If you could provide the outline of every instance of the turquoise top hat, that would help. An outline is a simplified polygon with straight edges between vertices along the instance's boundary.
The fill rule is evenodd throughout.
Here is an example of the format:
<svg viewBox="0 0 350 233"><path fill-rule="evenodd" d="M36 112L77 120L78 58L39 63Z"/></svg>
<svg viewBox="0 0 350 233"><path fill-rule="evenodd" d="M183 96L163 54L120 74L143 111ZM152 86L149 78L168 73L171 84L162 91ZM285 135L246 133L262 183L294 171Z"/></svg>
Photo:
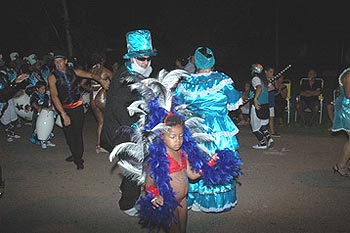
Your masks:
<svg viewBox="0 0 350 233"><path fill-rule="evenodd" d="M157 52L154 48L153 50L152 43L151 34L149 30L137 30L129 32L126 35L128 53L125 54L123 58L126 59L137 57L148 56L156 56Z"/></svg>
<svg viewBox="0 0 350 233"><path fill-rule="evenodd" d="M195 64L197 68L201 69L205 69L213 67L215 63L215 60L214 55L211 49L204 47L200 47L196 49L194 56Z"/></svg>

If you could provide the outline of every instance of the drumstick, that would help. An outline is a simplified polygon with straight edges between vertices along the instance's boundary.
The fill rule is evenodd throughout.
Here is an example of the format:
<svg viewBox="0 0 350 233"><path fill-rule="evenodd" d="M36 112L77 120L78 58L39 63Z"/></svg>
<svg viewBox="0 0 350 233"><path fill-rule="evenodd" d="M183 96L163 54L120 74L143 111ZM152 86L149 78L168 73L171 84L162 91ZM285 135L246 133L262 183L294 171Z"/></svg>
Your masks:
<svg viewBox="0 0 350 233"><path fill-rule="evenodd" d="M291 68L292 65L289 65L287 66L282 70L274 76L269 80L269 83L271 83L280 77L281 77L281 75L285 72L290 68ZM243 105L244 105L253 99L251 98L247 98L249 99L244 100L242 104Z"/></svg>

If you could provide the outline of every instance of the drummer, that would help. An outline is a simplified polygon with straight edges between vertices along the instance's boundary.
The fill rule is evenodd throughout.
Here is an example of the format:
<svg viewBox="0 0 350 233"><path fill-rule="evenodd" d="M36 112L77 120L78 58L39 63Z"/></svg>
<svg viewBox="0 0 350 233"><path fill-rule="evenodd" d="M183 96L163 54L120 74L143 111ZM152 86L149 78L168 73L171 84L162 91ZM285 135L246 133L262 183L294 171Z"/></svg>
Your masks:
<svg viewBox="0 0 350 233"><path fill-rule="evenodd" d="M47 140L39 140L37 137L36 127L36 123L39 113L43 110L41 109L48 108L53 109L52 104L50 107L50 99L48 95L47 93L46 95L46 86L47 86L46 82L42 81L37 81L36 86L35 84L36 89L34 93L30 96L30 104L33 110L32 127L33 131L31 136L30 141L35 144L41 145L42 149L46 149L49 145L49 147L53 147L57 146L55 144L50 141L53 137L53 133L49 134L49 136Z"/></svg>

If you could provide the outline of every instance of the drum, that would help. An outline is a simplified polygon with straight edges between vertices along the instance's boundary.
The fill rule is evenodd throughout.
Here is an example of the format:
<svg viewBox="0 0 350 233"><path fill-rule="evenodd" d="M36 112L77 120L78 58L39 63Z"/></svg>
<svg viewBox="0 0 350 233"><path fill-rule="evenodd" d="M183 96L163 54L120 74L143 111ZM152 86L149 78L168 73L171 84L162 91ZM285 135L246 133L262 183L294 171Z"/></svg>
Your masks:
<svg viewBox="0 0 350 233"><path fill-rule="evenodd" d="M47 140L49 137L53 129L55 121L54 118L54 111L49 109L45 109L42 109L36 121L36 128L37 136L39 140Z"/></svg>
<svg viewBox="0 0 350 233"><path fill-rule="evenodd" d="M84 113L86 113L88 110L90 106L90 93L88 92L83 92L82 95L83 105L84 109Z"/></svg>
<svg viewBox="0 0 350 233"><path fill-rule="evenodd" d="M15 96L13 98L14 105L16 114L20 117L28 121L30 121L32 120L33 112L30 106L30 97L26 94L24 90L20 90L22 91L17 92Z"/></svg>

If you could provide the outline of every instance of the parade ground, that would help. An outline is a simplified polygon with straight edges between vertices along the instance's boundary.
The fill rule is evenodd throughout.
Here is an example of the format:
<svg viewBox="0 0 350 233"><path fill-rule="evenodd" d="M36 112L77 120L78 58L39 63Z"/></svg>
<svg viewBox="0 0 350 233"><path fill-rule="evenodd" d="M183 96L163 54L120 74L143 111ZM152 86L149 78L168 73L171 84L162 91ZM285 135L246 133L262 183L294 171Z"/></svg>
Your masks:
<svg viewBox="0 0 350 233"><path fill-rule="evenodd" d="M239 151L244 164L242 168L243 176L239 178L240 185L237 186L237 206L229 211L217 214L189 211L188 233L333 233L350 232L350 177L342 177L332 171L332 167L338 160L343 146L348 138L343 134L332 135L328 130L329 125L324 124L316 127L302 127L294 123L288 127L278 128L281 138L275 138L275 146L267 150L255 150L250 147L257 143L248 126L240 126L238 137L240 145ZM118 203L120 195L118 187L121 181L118 167L109 161L107 153L95 154L96 123L90 111L85 117L84 134L85 147L84 160L85 169L77 170L75 164L64 161L70 154L60 127L55 126L53 143L57 146L44 149L29 142L32 126L24 125L16 130L22 137L8 144L2 129L0 136L0 160L6 185L4 194L0 201L0 233L130 233L147 232L147 229L141 229L137 217L129 217L119 210Z"/></svg>

